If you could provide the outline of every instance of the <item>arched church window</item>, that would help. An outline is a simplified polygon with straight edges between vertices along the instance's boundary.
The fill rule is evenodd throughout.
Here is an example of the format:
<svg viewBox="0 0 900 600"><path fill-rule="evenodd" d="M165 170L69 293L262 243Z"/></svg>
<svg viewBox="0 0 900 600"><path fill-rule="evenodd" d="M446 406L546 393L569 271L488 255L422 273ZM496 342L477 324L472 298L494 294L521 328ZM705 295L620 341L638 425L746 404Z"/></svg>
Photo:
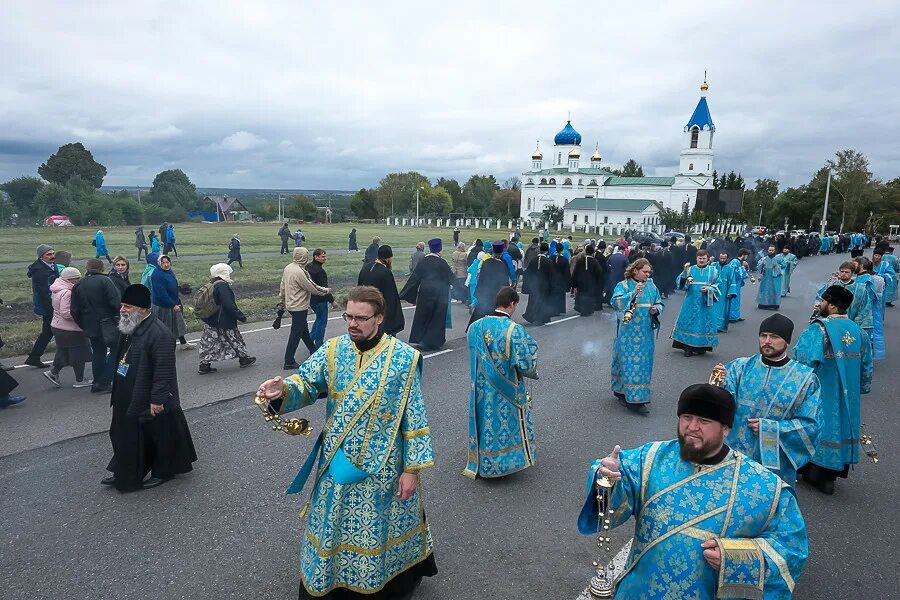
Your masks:
<svg viewBox="0 0 900 600"><path fill-rule="evenodd" d="M555 185L556 183L556 182L555 178L550 178L548 183L551 185Z"/></svg>
<svg viewBox="0 0 900 600"><path fill-rule="evenodd" d="M586 225L589 221L588 215L586 213L584 216L584 222Z"/></svg>
<svg viewBox="0 0 900 600"><path fill-rule="evenodd" d="M562 152L558 153L558 157L557 164L561 164L561 153Z"/></svg>
<svg viewBox="0 0 900 600"><path fill-rule="evenodd" d="M699 130L697 126L693 126L691 130L691 139L690 148L698 148Z"/></svg>
<svg viewBox="0 0 900 600"><path fill-rule="evenodd" d="M578 184L579 186L582 185L583 182L581 178L578 179Z"/></svg>
<svg viewBox="0 0 900 600"><path fill-rule="evenodd" d="M591 186L596 186L597 184L596 180L595 179L591 179L588 185Z"/></svg>
<svg viewBox="0 0 900 600"><path fill-rule="evenodd" d="M527 184L531 185L532 183L533 185L533 180L532 178L528 178L527 180Z"/></svg>
<svg viewBox="0 0 900 600"><path fill-rule="evenodd" d="M573 214L573 223L576 223L578 218L577 214Z"/></svg>
<svg viewBox="0 0 900 600"><path fill-rule="evenodd" d="M540 185L546 185L547 183L547 182L546 178L541 178L540 183Z"/></svg>
<svg viewBox="0 0 900 600"><path fill-rule="evenodd" d="M693 171L694 170L694 166L693 163L689 163L689 171Z"/></svg>
<svg viewBox="0 0 900 600"><path fill-rule="evenodd" d="M572 181L571 178L566 178L564 181L564 185L572 185Z"/></svg>

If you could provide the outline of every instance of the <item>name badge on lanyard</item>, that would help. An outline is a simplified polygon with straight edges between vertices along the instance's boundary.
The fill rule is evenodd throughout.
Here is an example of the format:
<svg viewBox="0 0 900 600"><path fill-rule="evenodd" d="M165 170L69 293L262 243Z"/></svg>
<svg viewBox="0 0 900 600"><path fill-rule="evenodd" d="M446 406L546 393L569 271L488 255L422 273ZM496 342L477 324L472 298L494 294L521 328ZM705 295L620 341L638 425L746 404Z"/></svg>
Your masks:
<svg viewBox="0 0 900 600"><path fill-rule="evenodd" d="M124 377L126 376L129 368L129 364L125 363L124 361L120 361L117 367L117 375Z"/></svg>

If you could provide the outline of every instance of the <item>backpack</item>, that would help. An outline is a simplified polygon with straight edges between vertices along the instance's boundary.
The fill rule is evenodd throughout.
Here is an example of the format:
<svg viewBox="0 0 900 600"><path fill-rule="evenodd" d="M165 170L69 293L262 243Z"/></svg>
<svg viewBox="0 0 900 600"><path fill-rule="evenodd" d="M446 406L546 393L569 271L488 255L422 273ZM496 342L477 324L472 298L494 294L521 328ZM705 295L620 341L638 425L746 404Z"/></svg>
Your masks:
<svg viewBox="0 0 900 600"><path fill-rule="evenodd" d="M212 317L219 309L214 298L214 288L218 281L214 282L208 282L199 288L196 299L194 303L194 312L198 319L206 319Z"/></svg>

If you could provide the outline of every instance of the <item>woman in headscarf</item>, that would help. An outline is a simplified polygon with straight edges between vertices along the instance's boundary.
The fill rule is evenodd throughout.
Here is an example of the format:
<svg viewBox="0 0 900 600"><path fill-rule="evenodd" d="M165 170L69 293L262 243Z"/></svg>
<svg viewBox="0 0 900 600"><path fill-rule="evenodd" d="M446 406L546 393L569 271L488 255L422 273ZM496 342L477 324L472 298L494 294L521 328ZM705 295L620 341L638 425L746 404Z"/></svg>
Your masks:
<svg viewBox="0 0 900 600"><path fill-rule="evenodd" d="M213 286L213 300L219 308L212 316L202 319L204 323L199 348L199 374L210 374L218 370L210 365L214 362L238 358L240 368L252 365L256 361L256 357L250 356L243 338L238 328L238 322L246 322L246 317L236 304L235 295L231 286L233 269L229 265L220 263L210 267L211 282Z"/></svg>
<svg viewBox="0 0 900 600"><path fill-rule="evenodd" d="M239 266L243 269L241 251L240 249L241 243L239 239L238 234L234 234L229 243L229 248L227 264L230 266L232 262L238 262Z"/></svg>
<svg viewBox="0 0 900 600"><path fill-rule="evenodd" d="M153 293L153 271L159 268L158 260L159 262L159 252L152 252L147 255L147 266L144 267L144 271L141 275L141 285L142 285Z"/></svg>
<svg viewBox="0 0 900 600"><path fill-rule="evenodd" d="M477 303L475 294L479 269L481 262L486 254L484 251L479 251L474 261L469 266L467 270L468 275L466 283L469 289L469 304L470 308L474 307Z"/></svg>
<svg viewBox="0 0 900 600"><path fill-rule="evenodd" d="M152 274L158 267L158 263L159 255L158 251L155 251L146 256L146 265L141 276L141 284L148 288L152 292Z"/></svg>
<svg viewBox="0 0 900 600"><path fill-rule="evenodd" d="M461 242L457 244L456 249L452 254L454 279L453 292L452 294L453 298L461 302L468 304L468 296L465 287L465 282L467 275L467 260L468 256L464 243Z"/></svg>
<svg viewBox="0 0 900 600"><path fill-rule="evenodd" d="M96 258L106 258L111 265L112 261L109 255L104 235L102 230L98 230L95 235L94 243L96 250Z"/></svg>
<svg viewBox="0 0 900 600"><path fill-rule="evenodd" d="M151 253L155 253L158 255L160 252L160 242L158 234L153 230L151 230L148 236L150 241L150 245Z"/></svg>
<svg viewBox="0 0 900 600"><path fill-rule="evenodd" d="M567 238L562 241L562 256L566 259L567 263L571 260L572 255L570 251L570 242Z"/></svg>
<svg viewBox="0 0 900 600"><path fill-rule="evenodd" d="M93 382L84 378L85 363L91 359L91 351L87 337L75 321L71 313L71 302L72 290L81 279L81 274L77 268L67 266L50 287L53 312L51 326L57 349L51 369L42 374L57 387L62 387L59 378L59 373L64 367L72 366L76 380L72 387L78 388L90 386Z"/></svg>
<svg viewBox="0 0 900 600"><path fill-rule="evenodd" d="M179 288L175 273L172 269L170 258L166 255L161 255L158 260L158 267L152 273L150 278L152 283L151 294L152 313L164 324L169 328L175 338L179 340L182 350L194 349L194 344L188 343L185 337L186 329L183 313L183 306L179 294Z"/></svg>
<svg viewBox="0 0 900 600"><path fill-rule="evenodd" d="M115 284L121 295L130 284L129 275L130 263L124 256L116 256L113 260L113 265L108 274L110 280Z"/></svg>

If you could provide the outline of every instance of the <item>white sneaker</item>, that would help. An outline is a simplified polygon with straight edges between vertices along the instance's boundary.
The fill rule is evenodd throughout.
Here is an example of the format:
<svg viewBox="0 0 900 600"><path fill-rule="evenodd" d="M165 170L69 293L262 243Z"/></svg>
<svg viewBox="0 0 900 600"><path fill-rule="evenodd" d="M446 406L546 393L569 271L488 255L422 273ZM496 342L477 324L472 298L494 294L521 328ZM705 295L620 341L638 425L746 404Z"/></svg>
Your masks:
<svg viewBox="0 0 900 600"><path fill-rule="evenodd" d="M62 387L61 386L58 375L55 375L49 370L43 372L43 375L53 384L58 388Z"/></svg>
<svg viewBox="0 0 900 600"><path fill-rule="evenodd" d="M82 388L91 386L94 382L90 379L85 378L87 379L85 379L81 381L75 381L72 386L74 388Z"/></svg>
<svg viewBox="0 0 900 600"><path fill-rule="evenodd" d="M180 350L184 351L196 349L196 344L189 342L185 344L179 344Z"/></svg>

